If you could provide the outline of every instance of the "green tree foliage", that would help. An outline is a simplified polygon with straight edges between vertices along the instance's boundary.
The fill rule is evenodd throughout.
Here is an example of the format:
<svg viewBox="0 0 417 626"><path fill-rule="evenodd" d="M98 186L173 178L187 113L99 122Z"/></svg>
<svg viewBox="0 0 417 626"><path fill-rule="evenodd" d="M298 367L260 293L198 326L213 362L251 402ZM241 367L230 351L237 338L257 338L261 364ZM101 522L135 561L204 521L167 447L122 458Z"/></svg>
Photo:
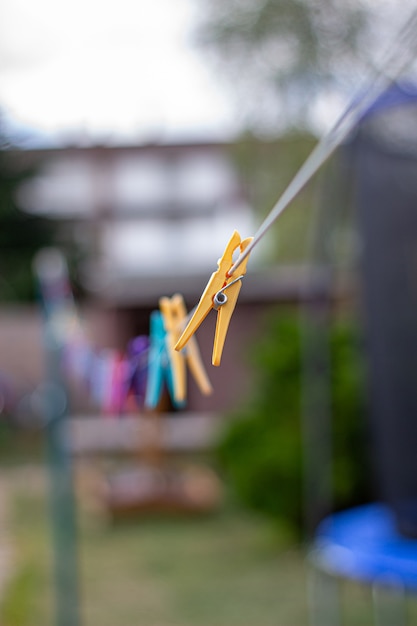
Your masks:
<svg viewBox="0 0 417 626"><path fill-rule="evenodd" d="M265 217L307 157L316 143L315 139L309 134L293 133L279 139L261 140L248 133L233 144L230 148L232 158L245 184L245 193L251 206L256 210L258 224ZM294 264L305 261L309 250L309 241L311 234L311 224L316 214L311 185L299 195L293 202L290 210L282 215L276 228L274 228L273 235L265 239L262 246L263 258L271 262Z"/></svg>
<svg viewBox="0 0 417 626"><path fill-rule="evenodd" d="M36 251L52 242L53 234L52 224L46 220L25 213L19 209L16 196L19 185L35 172L25 161L24 152L14 149L3 135L0 125L0 302L21 302L34 300L35 290L32 268L32 260Z"/></svg>
<svg viewBox="0 0 417 626"><path fill-rule="evenodd" d="M306 122L306 108L318 91L331 87L347 73L351 75L354 68L363 65L364 44L365 36L369 34L370 14L363 2L342 0L211 0L203 4L203 17L197 36L199 44L214 56L219 71L224 73L232 89L238 92L240 110L245 110L253 124L259 129L271 127L281 129L291 123L299 125L302 120Z"/></svg>
<svg viewBox="0 0 417 626"><path fill-rule="evenodd" d="M302 469L301 400L301 344L298 317L296 313L284 313L279 308L265 325L265 336L252 349L256 381L252 395L227 424L218 447L219 461L234 492L242 504L264 515L276 523L286 522L299 537L303 523L303 505L302 498L303 482ZM360 364L360 354L356 329L352 322L346 320L334 324L330 330L331 372L329 383L331 398L334 460L332 476L336 507L345 506L365 500L369 490L369 473L365 452L363 374Z"/></svg>

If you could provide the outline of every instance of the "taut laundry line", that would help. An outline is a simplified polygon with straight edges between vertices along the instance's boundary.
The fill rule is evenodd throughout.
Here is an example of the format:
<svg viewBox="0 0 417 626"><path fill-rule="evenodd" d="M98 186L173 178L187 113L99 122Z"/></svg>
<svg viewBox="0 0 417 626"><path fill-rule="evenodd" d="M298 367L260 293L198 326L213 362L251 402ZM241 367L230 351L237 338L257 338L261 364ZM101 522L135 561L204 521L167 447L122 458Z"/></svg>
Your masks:
<svg viewBox="0 0 417 626"><path fill-rule="evenodd" d="M370 107L387 88L391 83L395 81L415 58L417 49L417 9L414 9L390 46L378 66L364 81L364 88L351 101L330 131L321 138L262 223L251 242L240 254L229 270L230 275L234 273L248 256L278 218L335 150L347 137Z"/></svg>

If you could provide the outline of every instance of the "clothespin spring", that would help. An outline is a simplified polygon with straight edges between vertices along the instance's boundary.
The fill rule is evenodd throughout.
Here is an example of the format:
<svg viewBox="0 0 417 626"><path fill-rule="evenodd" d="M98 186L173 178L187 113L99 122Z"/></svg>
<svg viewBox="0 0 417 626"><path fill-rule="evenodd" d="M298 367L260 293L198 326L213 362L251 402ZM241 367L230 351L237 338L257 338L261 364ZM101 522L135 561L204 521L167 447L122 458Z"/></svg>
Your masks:
<svg viewBox="0 0 417 626"><path fill-rule="evenodd" d="M213 299L213 307L217 312L227 301L227 297L225 293L224 295L224 291L235 283L242 279L245 275L241 275L229 283L227 284L216 293Z"/></svg>

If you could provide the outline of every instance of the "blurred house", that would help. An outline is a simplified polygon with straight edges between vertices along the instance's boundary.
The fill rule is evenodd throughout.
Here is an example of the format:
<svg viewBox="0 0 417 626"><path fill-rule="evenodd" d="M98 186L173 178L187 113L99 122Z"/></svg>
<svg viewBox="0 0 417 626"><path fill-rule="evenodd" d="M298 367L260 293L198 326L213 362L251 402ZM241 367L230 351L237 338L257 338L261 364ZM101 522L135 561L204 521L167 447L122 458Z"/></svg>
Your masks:
<svg viewBox="0 0 417 626"><path fill-rule="evenodd" d="M82 306L82 313L92 342L97 346L124 349L128 340L134 336L148 333L149 312L158 307L159 296L182 292L190 309L196 304L233 230L237 229L244 238L254 233L256 220L247 199L245 186L235 166L229 144L207 144L153 145L122 147L74 147L21 151L17 156L28 164L37 166L37 175L23 184L18 193L18 204L27 212L47 216L60 222L62 237L76 243L85 258L81 271L83 285L88 295ZM261 269L253 258L229 331L220 368L210 366L216 314L212 312L196 334L215 391L214 395L205 399L190 381L188 406L190 410L229 410L249 384L250 347L261 329L265 307L274 302L298 299L304 276L293 270Z"/></svg>

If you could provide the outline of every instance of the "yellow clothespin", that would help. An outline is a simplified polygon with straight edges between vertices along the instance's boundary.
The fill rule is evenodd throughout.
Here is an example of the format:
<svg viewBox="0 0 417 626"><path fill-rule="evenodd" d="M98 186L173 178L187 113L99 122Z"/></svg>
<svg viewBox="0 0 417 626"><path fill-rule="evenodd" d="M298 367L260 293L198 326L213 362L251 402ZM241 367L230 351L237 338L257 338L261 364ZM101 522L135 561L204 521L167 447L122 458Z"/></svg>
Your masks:
<svg viewBox="0 0 417 626"><path fill-rule="evenodd" d="M248 256L230 276L229 272L233 264L233 253L238 247L242 253L252 240L252 236L242 240L238 232L234 231L226 247L222 257L218 260L218 270L213 273L202 295L199 303L187 326L175 346L175 350L180 350L184 347L212 309L217 310L217 318L213 349L212 364L216 366L220 365L223 348L230 320L234 310L241 287L241 279L246 272Z"/></svg>
<svg viewBox="0 0 417 626"><path fill-rule="evenodd" d="M171 299L166 297L161 298L159 302L161 313L163 317L165 329L167 333L167 337L168 349L171 360L174 388L174 393L175 399L179 402L184 402L186 399L186 370L185 365L187 364L197 384L204 395L209 395L212 391L212 387L204 368L195 337L190 341L184 354L181 354L175 350L175 346L179 338L186 320L187 313L183 298L181 294L175 294Z"/></svg>

